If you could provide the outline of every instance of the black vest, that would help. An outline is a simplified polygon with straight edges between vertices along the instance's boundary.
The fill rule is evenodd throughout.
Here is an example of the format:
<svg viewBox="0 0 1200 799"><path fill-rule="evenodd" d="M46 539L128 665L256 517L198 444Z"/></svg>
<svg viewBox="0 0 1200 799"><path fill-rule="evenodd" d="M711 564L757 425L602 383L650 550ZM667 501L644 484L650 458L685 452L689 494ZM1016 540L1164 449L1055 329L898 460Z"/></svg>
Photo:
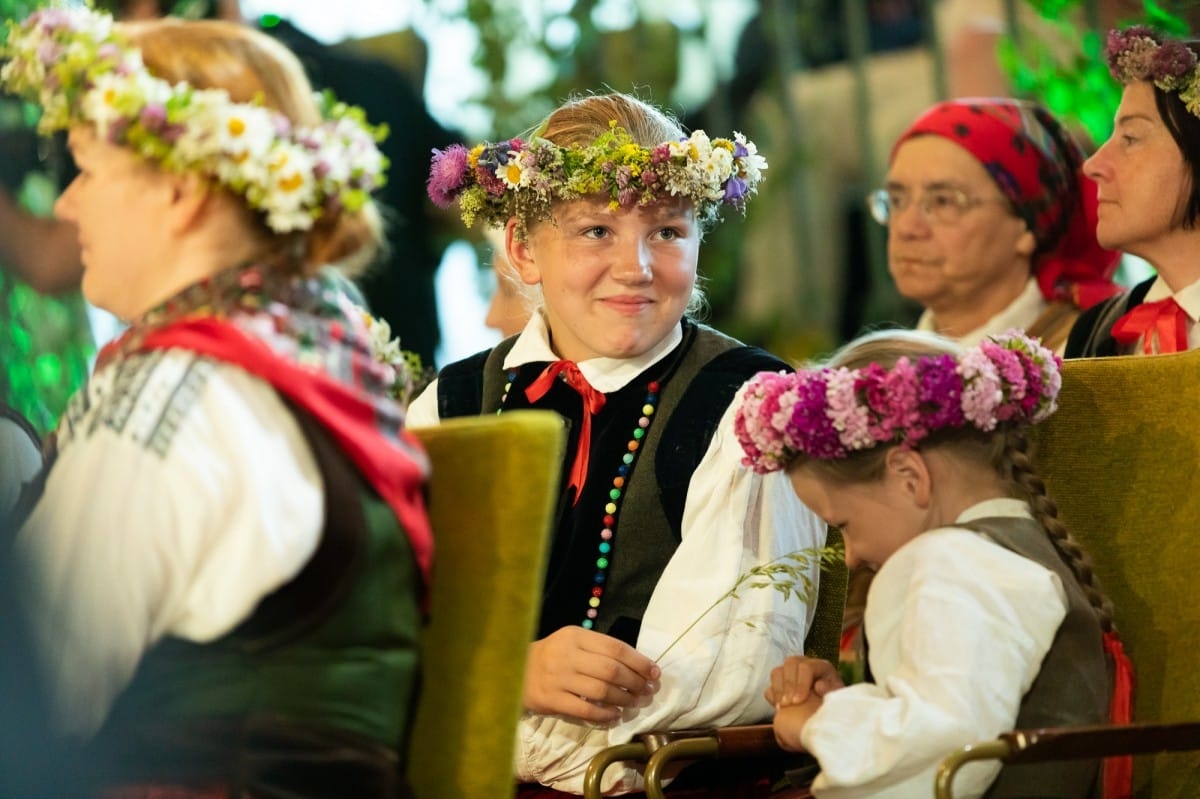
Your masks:
<svg viewBox="0 0 1200 799"><path fill-rule="evenodd" d="M1128 292L1111 297L1096 305L1081 314L1072 328L1064 352L1064 358L1100 357L1126 354L1112 336L1111 329L1118 319L1134 307L1141 304L1153 283L1155 278L1149 278L1136 286Z"/></svg>
<svg viewBox="0 0 1200 799"><path fill-rule="evenodd" d="M684 319L683 339L677 348L619 390L606 395L606 405L593 419L588 473L577 503L572 503L564 480L577 446L583 404L576 392L560 380L535 406L559 412L569 426L561 496L545 582L538 638L584 620L595 579L599 536L614 480L646 401L649 382L660 383L658 404L627 479L617 511L605 587L594 629L635 645L646 604L681 539L682 518L688 485L736 391L756 372L786 370L788 365L762 350L747 346L708 327ZM501 364L516 339L443 369L438 378L439 417L447 418L531 407L523 390L541 374L548 362L528 363L517 369L506 395L508 375Z"/></svg>

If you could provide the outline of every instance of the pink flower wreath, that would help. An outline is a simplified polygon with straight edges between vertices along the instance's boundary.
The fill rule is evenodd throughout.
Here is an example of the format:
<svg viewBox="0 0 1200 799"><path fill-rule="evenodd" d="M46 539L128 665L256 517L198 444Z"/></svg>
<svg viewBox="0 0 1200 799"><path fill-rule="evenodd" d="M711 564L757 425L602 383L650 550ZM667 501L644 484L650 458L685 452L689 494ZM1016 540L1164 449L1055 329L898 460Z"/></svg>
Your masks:
<svg viewBox="0 0 1200 799"><path fill-rule="evenodd" d="M1061 359L1035 339L1015 329L985 340L957 357L947 354L921 356L914 362L902 356L890 370L874 362L860 369L837 367L802 369L794 373L761 372L749 382L735 415L735 433L745 452L742 462L761 474L782 469L800 452L814 459L838 459L881 443L913 447L935 430L969 425L988 433L999 423L1013 421L1037 423L1054 413L1061 384Z"/></svg>

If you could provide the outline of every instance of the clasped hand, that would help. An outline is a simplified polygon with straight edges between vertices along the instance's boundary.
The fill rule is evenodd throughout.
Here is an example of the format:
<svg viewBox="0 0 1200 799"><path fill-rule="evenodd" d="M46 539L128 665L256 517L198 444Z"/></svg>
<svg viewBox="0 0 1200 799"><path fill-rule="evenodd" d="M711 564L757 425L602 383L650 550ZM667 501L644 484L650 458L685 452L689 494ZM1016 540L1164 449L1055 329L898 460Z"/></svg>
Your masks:
<svg viewBox="0 0 1200 799"><path fill-rule="evenodd" d="M799 735L808 720L820 707L824 696L832 691L845 686L833 663L818 659L791 655L781 665L772 670L770 684L764 692L764 698L776 708L773 726L776 739L782 748L793 751L803 750Z"/></svg>
<svg viewBox="0 0 1200 799"><path fill-rule="evenodd" d="M524 683L524 703L527 710L540 714L557 714L595 723L608 723L619 719L623 708L643 704L658 691L661 670L652 660L616 638L579 627L565 627L531 644Z"/></svg>

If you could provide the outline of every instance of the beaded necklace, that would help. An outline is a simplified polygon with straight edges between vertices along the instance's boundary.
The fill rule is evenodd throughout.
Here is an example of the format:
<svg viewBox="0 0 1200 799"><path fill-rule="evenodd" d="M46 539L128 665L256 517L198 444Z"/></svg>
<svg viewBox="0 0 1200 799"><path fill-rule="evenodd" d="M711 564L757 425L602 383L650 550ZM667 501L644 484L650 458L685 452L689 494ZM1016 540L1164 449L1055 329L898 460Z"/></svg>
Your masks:
<svg viewBox="0 0 1200 799"><path fill-rule="evenodd" d="M655 416L661 385L660 380L651 380L647 386L647 393L641 408L641 413L615 473L601 520L596 551L595 572L586 610L580 624L587 629L593 629L605 590L613 545L614 531L621 501L624 495L626 483L633 469L643 441ZM497 414L502 413L509 394L518 372L514 369L506 371L506 379Z"/></svg>

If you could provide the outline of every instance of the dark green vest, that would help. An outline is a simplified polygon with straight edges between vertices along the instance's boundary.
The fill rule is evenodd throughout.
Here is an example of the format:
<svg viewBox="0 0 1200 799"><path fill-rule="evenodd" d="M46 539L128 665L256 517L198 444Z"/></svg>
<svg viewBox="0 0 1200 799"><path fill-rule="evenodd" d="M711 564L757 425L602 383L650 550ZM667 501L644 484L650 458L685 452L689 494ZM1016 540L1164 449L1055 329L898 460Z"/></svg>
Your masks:
<svg viewBox="0 0 1200 799"><path fill-rule="evenodd" d="M1033 684L1022 700L1014 729L1025 729L1102 723L1107 720L1111 691L1110 665L1103 649L1102 634L1096 614L1070 568L1063 560L1040 525L1032 520L1007 517L977 519L962 526L979 531L1003 547L1058 574L1068 598L1068 610ZM1082 760L1004 767L985 796L989 799L1089 799L1100 796L1099 760Z"/></svg>
<svg viewBox="0 0 1200 799"><path fill-rule="evenodd" d="M388 505L370 488L321 427L305 413L292 409L313 450L325 485L325 527L316 552L295 579L264 599L246 621L217 641L203 644L172 638L148 651L130 685L118 698L90 753L103 782L188 783L217 781L232 786L232 795L285 795L298 797L395 796L403 793L404 760L418 679L419 575L408 540Z"/></svg>

